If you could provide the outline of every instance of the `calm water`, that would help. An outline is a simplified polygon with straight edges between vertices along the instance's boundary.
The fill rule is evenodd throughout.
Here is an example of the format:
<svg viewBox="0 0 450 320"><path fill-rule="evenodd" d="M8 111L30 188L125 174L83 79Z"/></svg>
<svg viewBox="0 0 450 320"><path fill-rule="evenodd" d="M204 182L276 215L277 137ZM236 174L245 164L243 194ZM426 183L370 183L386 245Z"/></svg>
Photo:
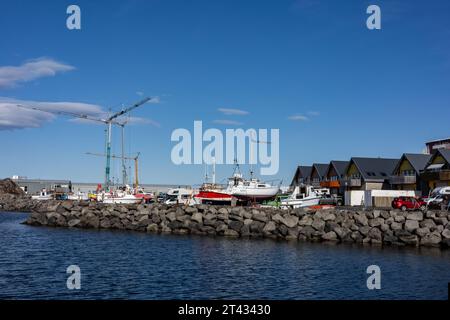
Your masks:
<svg viewBox="0 0 450 320"><path fill-rule="evenodd" d="M268 240L232 240L220 238L152 235L126 232L74 230L24 226L20 223L26 219L26 214L0 213L0 299L10 298L17 299L381 299L447 299L447 285L450 280L450 251L389 248L385 249L354 246L279 242ZM382 268L382 291L368 291L366 285L367 276L365 272L368 266L376 264ZM82 290L77 292L67 290L66 285L67 276L66 269L70 265L79 265L82 275Z"/></svg>

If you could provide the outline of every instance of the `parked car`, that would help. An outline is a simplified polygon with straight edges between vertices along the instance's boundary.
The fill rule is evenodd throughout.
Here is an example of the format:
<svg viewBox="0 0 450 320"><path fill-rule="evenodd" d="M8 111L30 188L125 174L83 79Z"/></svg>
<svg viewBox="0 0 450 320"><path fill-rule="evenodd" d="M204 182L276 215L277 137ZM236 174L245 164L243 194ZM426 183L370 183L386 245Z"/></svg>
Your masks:
<svg viewBox="0 0 450 320"><path fill-rule="evenodd" d="M393 200L392 205L393 209L401 209L402 211L411 210L422 210L422 211L427 209L427 204L422 198L408 197L398 197Z"/></svg>
<svg viewBox="0 0 450 320"><path fill-rule="evenodd" d="M166 194L168 193L160 192L157 197L157 202L160 203L164 203L167 199L168 195Z"/></svg>
<svg viewBox="0 0 450 320"><path fill-rule="evenodd" d="M333 195L324 195L320 200L319 204L322 205L327 205L342 206L344 203L343 199L341 196Z"/></svg>

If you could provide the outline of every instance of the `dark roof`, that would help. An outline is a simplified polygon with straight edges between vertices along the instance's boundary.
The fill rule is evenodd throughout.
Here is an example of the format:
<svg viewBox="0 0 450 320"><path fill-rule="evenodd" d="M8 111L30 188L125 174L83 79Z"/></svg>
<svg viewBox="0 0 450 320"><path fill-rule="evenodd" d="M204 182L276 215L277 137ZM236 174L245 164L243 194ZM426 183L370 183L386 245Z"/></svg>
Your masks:
<svg viewBox="0 0 450 320"><path fill-rule="evenodd" d="M313 167L317 172L320 178L321 178L325 177L327 172L328 166L328 164L323 164L315 163L314 162ZM312 171L311 169L311 173L312 175Z"/></svg>
<svg viewBox="0 0 450 320"><path fill-rule="evenodd" d="M447 163L449 166L450 164L450 149L437 149L430 157L430 158L426 166L427 167L431 164L437 155L441 155Z"/></svg>
<svg viewBox="0 0 450 320"><path fill-rule="evenodd" d="M450 149L438 149L438 152L441 154L448 164L450 164Z"/></svg>
<svg viewBox="0 0 450 320"><path fill-rule="evenodd" d="M413 154L405 153L399 161L393 171L393 174L397 173L398 170L400 166L404 159L408 160L411 165L417 173L419 173L425 169L429 161L432 156L429 154Z"/></svg>
<svg viewBox="0 0 450 320"><path fill-rule="evenodd" d="M301 176L302 177L306 178L310 176L312 170L312 166L298 166L298 169L297 169Z"/></svg>
<svg viewBox="0 0 450 320"><path fill-rule="evenodd" d="M308 178L309 177L312 170L312 167L310 166L298 166L295 173L294 177L291 183L291 185L294 185L296 181L300 177L304 178Z"/></svg>
<svg viewBox="0 0 450 320"><path fill-rule="evenodd" d="M347 168L349 163L349 161L338 161L335 160L331 161L326 173L327 176L332 166L334 168L338 176L340 177L345 174Z"/></svg>
<svg viewBox="0 0 450 320"><path fill-rule="evenodd" d="M373 158L362 158L356 157L351 159L358 169L362 177L366 181L373 181L380 182L388 179L396 166L399 160L399 159Z"/></svg>

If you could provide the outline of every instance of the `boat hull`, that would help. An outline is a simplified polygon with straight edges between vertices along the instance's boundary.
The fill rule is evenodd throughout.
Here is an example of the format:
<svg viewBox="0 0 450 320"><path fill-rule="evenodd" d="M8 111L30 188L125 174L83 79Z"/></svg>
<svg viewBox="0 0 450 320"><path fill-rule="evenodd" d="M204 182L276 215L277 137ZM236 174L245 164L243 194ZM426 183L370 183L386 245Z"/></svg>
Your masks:
<svg viewBox="0 0 450 320"><path fill-rule="evenodd" d="M197 203L201 204L218 205L230 205L233 198L234 197L232 195L213 191L201 191L196 195L194 197Z"/></svg>
<svg viewBox="0 0 450 320"><path fill-rule="evenodd" d="M320 204L320 197L318 197L316 198L307 199L291 200L283 201L281 204L282 207L291 208L295 208L293 209L299 208L303 208L312 206L316 206Z"/></svg>
<svg viewBox="0 0 450 320"><path fill-rule="evenodd" d="M102 202L106 204L138 204L144 201L143 200L142 198L129 199L131 198L109 198L102 201Z"/></svg>

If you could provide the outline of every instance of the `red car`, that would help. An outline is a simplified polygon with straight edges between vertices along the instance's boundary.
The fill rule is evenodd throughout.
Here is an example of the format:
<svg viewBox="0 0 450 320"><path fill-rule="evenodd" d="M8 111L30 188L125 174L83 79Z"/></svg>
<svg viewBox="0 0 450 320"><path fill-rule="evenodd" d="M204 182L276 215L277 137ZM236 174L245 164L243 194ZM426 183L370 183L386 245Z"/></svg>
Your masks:
<svg viewBox="0 0 450 320"><path fill-rule="evenodd" d="M394 199L392 203L392 207L395 209L401 209L402 211L411 210L418 210L416 209L424 210L427 208L427 204L424 200L420 198L410 197L399 197Z"/></svg>

